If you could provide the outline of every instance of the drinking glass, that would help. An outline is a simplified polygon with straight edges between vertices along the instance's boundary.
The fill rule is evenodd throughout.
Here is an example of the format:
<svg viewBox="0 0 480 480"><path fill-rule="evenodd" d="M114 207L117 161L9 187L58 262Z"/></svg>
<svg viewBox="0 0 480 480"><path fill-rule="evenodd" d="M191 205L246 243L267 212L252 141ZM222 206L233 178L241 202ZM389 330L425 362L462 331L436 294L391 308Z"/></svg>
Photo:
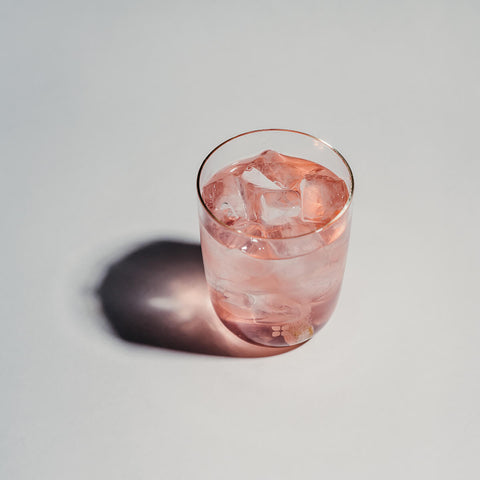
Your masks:
<svg viewBox="0 0 480 480"><path fill-rule="evenodd" d="M327 143L311 135L297 131L281 129L265 129L244 133L231 138L218 146L207 155L198 172L197 183L201 244L205 272L212 304L219 318L228 329L240 338L255 344L277 347L300 344L310 339L329 319L336 305L344 274L350 230L354 182L351 169L342 155ZM339 213L325 225L312 232L288 238L264 238L243 233L217 219L202 197L202 189L218 171L231 164L256 156L265 150L272 150L288 156L305 159L326 167L344 181L348 190L348 199Z"/></svg>

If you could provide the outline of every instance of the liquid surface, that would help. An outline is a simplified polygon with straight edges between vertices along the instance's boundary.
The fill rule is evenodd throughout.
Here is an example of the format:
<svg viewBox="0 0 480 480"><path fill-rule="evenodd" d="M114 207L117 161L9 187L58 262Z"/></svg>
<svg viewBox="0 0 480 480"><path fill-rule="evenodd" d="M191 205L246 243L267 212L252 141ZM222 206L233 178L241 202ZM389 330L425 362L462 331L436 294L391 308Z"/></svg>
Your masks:
<svg viewBox="0 0 480 480"><path fill-rule="evenodd" d="M217 219L226 225L251 236L274 239L294 237L315 231L328 223L341 211L348 199L348 189L345 182L327 168L307 160L286 156L268 149L256 157L231 165L217 172L203 189L202 196L207 206Z"/></svg>

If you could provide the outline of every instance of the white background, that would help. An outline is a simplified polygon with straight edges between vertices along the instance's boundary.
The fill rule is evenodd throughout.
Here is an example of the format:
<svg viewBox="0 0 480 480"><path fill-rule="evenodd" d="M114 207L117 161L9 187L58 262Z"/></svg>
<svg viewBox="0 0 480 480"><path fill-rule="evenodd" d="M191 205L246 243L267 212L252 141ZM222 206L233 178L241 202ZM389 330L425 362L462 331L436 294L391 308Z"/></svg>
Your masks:
<svg viewBox="0 0 480 480"><path fill-rule="evenodd" d="M0 478L5 479L294 479L477 478L480 424L478 272L480 268L478 214L479 190L480 4L474 1L318 2L17 1L0 1L0 182L2 274L0 278L1 335L0 339L1 403ZM226 358L130 344L117 338L104 324L93 292L107 265L142 243L169 238L198 242L195 179L197 168L210 149L230 136L247 130L270 127L291 128L317 135L337 147L348 158L357 179L351 245L341 300L329 324L310 342L293 352L265 359Z"/></svg>

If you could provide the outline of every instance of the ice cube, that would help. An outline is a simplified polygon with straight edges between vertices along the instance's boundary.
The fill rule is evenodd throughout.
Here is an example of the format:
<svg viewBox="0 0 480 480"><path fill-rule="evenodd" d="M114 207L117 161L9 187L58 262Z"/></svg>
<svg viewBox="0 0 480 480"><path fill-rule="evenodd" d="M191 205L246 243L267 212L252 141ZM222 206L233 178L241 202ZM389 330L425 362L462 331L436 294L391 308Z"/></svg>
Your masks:
<svg viewBox="0 0 480 480"><path fill-rule="evenodd" d="M325 225L335 217L341 210L345 204L348 198L348 191L344 181L337 177L333 176L327 172L321 171L305 175L300 184L300 189L302 208L302 219L306 222L313 222L321 226Z"/></svg>
<svg viewBox="0 0 480 480"><path fill-rule="evenodd" d="M301 198L298 192L289 190L263 192L261 199L261 210L259 219L263 224L268 238L275 239L284 239L306 234L316 230L316 225L303 222L301 215Z"/></svg>
<svg viewBox="0 0 480 480"><path fill-rule="evenodd" d="M308 303L302 304L282 293L259 293L251 296L251 308L253 312L253 317L256 323L279 324L285 324L299 320L308 321L311 311Z"/></svg>
<svg viewBox="0 0 480 480"><path fill-rule="evenodd" d="M222 222L229 226L246 217L246 209L244 200L242 195L240 182L237 176L224 176L219 179L209 183L205 186L202 192L202 197L210 211Z"/></svg>
<svg viewBox="0 0 480 480"><path fill-rule="evenodd" d="M294 345L302 342L312 337L314 332L311 320L311 308L309 303L302 304L282 293L277 293L273 294L264 294L250 295L251 309L255 323L263 325L267 325L271 326L271 335L273 338L282 336L285 342L290 345Z"/></svg>
<svg viewBox="0 0 480 480"><path fill-rule="evenodd" d="M287 223L289 218L298 217L301 212L301 199L298 192L286 190L268 190L261 193L260 198L260 205L259 220L265 225L273 226L274 225L281 225Z"/></svg>
<svg viewBox="0 0 480 480"><path fill-rule="evenodd" d="M301 159L280 154L272 150L266 150L254 159L253 164L258 171L264 176L282 188L290 190L296 188L305 174L315 171L321 167L314 163Z"/></svg>
<svg viewBox="0 0 480 480"><path fill-rule="evenodd" d="M275 258L275 254L269 242L266 238L267 234L266 230L261 225L251 222L242 228L242 231L247 235L243 244L240 249L244 253L253 257L266 259Z"/></svg>
<svg viewBox="0 0 480 480"><path fill-rule="evenodd" d="M242 174L241 177L244 182L254 185L255 187L259 187L264 189L277 190L282 188L267 177L259 170L253 166L248 166Z"/></svg>
<svg viewBox="0 0 480 480"><path fill-rule="evenodd" d="M260 221L261 211L261 197L263 193L282 190L281 188L262 174L262 173L252 166L251 165L245 169L239 179L242 196L246 210L247 219L255 222Z"/></svg>

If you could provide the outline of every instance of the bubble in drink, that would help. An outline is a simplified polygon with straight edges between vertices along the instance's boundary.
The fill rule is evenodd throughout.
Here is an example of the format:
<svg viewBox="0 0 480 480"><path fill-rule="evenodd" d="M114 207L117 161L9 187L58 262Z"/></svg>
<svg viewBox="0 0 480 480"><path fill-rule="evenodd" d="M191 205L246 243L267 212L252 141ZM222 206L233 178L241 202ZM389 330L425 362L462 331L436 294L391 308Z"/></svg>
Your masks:
<svg viewBox="0 0 480 480"><path fill-rule="evenodd" d="M349 191L344 181L328 169L316 163L267 150L255 157L232 164L217 172L202 189L202 197L208 209L215 218L205 217L201 226L202 246L206 273L213 305L219 317L228 328L245 340L263 345L278 346L292 345L304 342L326 323L335 306L344 270L349 231L349 215L340 215L349 198Z"/></svg>

